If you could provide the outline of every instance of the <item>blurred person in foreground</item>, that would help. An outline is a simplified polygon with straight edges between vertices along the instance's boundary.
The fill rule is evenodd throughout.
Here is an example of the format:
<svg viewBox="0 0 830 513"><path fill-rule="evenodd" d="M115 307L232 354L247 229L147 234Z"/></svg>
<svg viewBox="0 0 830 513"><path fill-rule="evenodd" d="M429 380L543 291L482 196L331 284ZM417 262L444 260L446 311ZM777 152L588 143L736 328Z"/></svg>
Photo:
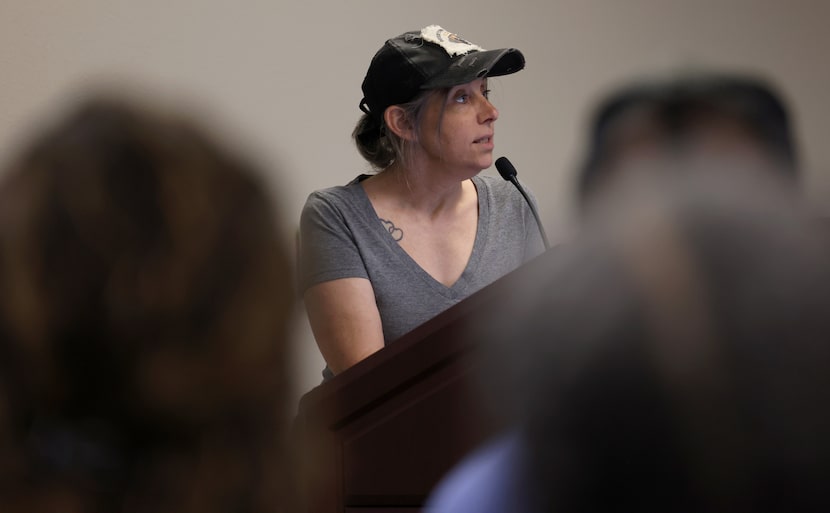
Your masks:
<svg viewBox="0 0 830 513"><path fill-rule="evenodd" d="M828 365L828 254L824 234L796 199L797 163L787 110L779 95L764 81L748 76L711 74L637 85L614 92L601 103L591 124L588 155L578 181L585 230L580 239L550 255L547 273L533 276L515 295L524 298L497 318L511 320L488 335L493 363L486 367L488 397L519 428L473 455L441 483L430 502L432 511L733 511L826 510L828 501L819 482L830 473L827 417L820 405L830 397L830 386L822 371ZM516 351L517 341L528 341L524 351ZM507 376L494 386L496 371Z"/></svg>
<svg viewBox="0 0 830 513"><path fill-rule="evenodd" d="M728 173L739 172L777 176L782 186L796 187L800 173L790 110L784 97L774 84L764 77L746 74L713 71L682 74L668 77L637 80L612 90L597 103L589 123L585 156L576 177L578 198L583 210L588 209L607 187L632 175L652 171L675 174L682 171L699 170L704 166L638 166L639 161L646 163L660 160L690 164L720 162L722 170Z"/></svg>
<svg viewBox="0 0 830 513"><path fill-rule="evenodd" d="M830 372L830 254L822 232L792 199L775 186L711 169L654 181L615 195L588 219L580 239L562 249L499 315L509 321L490 329L489 397L514 419L515 431L472 457L442 484L430 502L432 512L457 511L758 512L830 510L826 478L830 473Z"/></svg>
<svg viewBox="0 0 830 513"><path fill-rule="evenodd" d="M289 503L282 441L289 387L287 331L294 298L286 277L291 271L273 207L252 164L221 146L194 121L101 94L82 101L34 139L7 167L0 190L0 449L0 510L5 513L49 511L78 512L280 512Z"/></svg>

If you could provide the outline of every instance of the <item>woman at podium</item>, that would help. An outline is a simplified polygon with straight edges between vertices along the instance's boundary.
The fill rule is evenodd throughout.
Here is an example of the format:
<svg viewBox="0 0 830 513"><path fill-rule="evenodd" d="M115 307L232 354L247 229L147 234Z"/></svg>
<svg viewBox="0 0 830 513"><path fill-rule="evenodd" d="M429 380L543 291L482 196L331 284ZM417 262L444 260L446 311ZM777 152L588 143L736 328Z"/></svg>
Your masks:
<svg viewBox="0 0 830 513"><path fill-rule="evenodd" d="M493 165L494 127L500 113L489 100L488 78L512 74L524 68L525 60L519 49L507 48L488 51L434 24L387 40L374 56L362 84L361 117L353 133L357 148L374 172L362 174L347 184L311 193L300 217L300 284L313 333L328 366L323 375L328 378L348 368L444 310L538 255L544 246L530 206L507 180L478 174Z"/></svg>

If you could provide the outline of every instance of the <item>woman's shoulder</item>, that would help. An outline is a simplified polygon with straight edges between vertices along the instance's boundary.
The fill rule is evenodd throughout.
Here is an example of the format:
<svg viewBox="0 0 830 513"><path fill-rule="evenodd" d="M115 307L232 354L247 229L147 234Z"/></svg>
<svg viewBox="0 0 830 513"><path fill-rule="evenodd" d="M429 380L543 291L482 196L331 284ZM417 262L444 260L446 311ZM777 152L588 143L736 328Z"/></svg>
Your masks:
<svg viewBox="0 0 830 513"><path fill-rule="evenodd" d="M522 211L526 207L526 203L522 195L512 183L499 176L481 174L472 178L480 194L483 193L493 205L496 209L509 208L517 208ZM523 185L529 196L535 200L534 194Z"/></svg>
<svg viewBox="0 0 830 513"><path fill-rule="evenodd" d="M512 197L514 193L519 194L514 185L500 176L485 174L480 174L473 177L473 181L477 188L482 188L487 192L495 196L499 197L503 196Z"/></svg>
<svg viewBox="0 0 830 513"><path fill-rule="evenodd" d="M316 190L310 193L306 201L306 208L320 204L331 204L335 205L343 203L348 204L354 204L355 200L363 194L362 188L358 183L370 175L360 175L346 184L328 187Z"/></svg>
<svg viewBox="0 0 830 513"><path fill-rule="evenodd" d="M472 178L473 182L478 186L482 186L486 187L490 189L508 184L508 182L502 178L492 175L482 173L477 175Z"/></svg>

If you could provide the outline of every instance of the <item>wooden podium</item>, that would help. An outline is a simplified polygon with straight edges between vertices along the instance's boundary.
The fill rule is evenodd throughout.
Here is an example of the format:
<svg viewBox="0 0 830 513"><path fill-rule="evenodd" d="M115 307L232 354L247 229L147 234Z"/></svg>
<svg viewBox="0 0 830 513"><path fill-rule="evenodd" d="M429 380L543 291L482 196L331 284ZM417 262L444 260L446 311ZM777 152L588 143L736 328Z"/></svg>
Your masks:
<svg viewBox="0 0 830 513"><path fill-rule="evenodd" d="M471 326L497 311L497 305L509 299L518 274L527 273L527 265L472 295L331 380L310 391L301 399L296 428L302 441L305 506L308 513L351 513L414 512L420 510L428 494L446 472L465 455L499 429L499 422L481 403L474 379L477 343L470 330Z"/></svg>

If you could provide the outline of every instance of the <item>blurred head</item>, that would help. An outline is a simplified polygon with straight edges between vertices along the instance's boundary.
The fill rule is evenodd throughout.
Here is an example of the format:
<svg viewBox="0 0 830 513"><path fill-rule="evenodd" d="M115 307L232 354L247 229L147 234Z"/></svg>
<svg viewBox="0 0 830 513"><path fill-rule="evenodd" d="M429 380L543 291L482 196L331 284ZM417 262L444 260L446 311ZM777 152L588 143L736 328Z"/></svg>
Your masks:
<svg viewBox="0 0 830 513"><path fill-rule="evenodd" d="M4 511L274 511L281 460L279 443L288 393L287 330L291 310L290 269L272 205L250 163L221 147L193 122L107 98L93 98L79 105L33 141L7 168L0 191L0 390L0 508Z"/></svg>
<svg viewBox="0 0 830 513"><path fill-rule="evenodd" d="M796 152L786 104L774 88L764 80L750 76L711 73L684 76L663 81L644 81L617 90L601 101L591 120L588 149L578 180L579 196L586 202L609 183L641 171L642 163L655 161L692 161L698 159L718 160L752 172L773 173L788 181L795 181L797 166ZM671 166L663 166L665 171L670 171Z"/></svg>
<svg viewBox="0 0 830 513"><path fill-rule="evenodd" d="M769 181L713 173L675 176L614 198L589 221L581 240L553 255L546 275L534 277L535 287L522 291L516 315L501 313L514 321L503 329L497 360L512 371L512 397L520 402L530 461L531 488L541 511L737 512L826 511L830 504L825 482L830 472L830 375L825 371L830 363L830 253L824 234Z"/></svg>
<svg viewBox="0 0 830 513"><path fill-rule="evenodd" d="M359 108L364 112L353 133L358 149L363 157L377 170L383 170L397 160L406 160L406 141L388 128L383 115L390 106L400 106L412 126L419 127L424 109L431 95L445 93L454 87L488 77L508 75L523 69L525 61L522 53L513 48L492 50L486 50L436 25L431 25L419 31L410 31L388 40L374 56L362 84L363 96Z"/></svg>

